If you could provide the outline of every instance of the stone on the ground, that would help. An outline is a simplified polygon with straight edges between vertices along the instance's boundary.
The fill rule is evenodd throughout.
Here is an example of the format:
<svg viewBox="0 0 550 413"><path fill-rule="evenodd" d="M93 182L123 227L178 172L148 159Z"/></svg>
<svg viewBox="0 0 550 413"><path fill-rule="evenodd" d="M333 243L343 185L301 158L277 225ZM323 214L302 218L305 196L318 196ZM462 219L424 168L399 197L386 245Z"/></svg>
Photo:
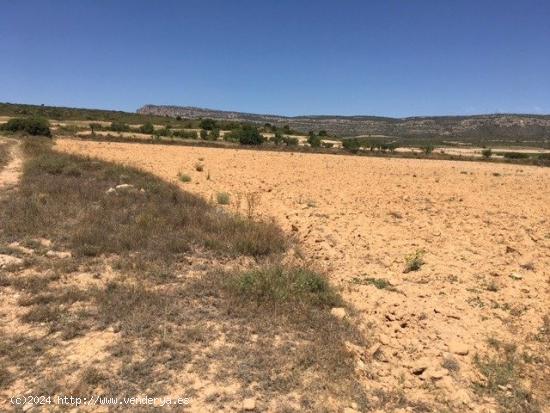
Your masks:
<svg viewBox="0 0 550 413"><path fill-rule="evenodd" d="M51 258L60 258L62 259L67 258L71 258L72 256L71 252L49 250L45 255Z"/></svg>
<svg viewBox="0 0 550 413"><path fill-rule="evenodd" d="M8 245L8 247L9 247L25 254L30 255L34 254L34 250L23 246L18 242L13 242Z"/></svg>
<svg viewBox="0 0 550 413"><path fill-rule="evenodd" d="M448 375L448 371L445 369L438 368L434 369L429 368L427 372L428 377L433 380L439 380Z"/></svg>
<svg viewBox="0 0 550 413"><path fill-rule="evenodd" d="M451 341L447 343L449 351L450 352L459 355L466 355L469 353L469 349L467 345L464 343L457 341Z"/></svg>
<svg viewBox="0 0 550 413"><path fill-rule="evenodd" d="M420 375L421 374L428 368L430 363L429 363L427 359L421 359L414 362L411 367L411 372L416 375Z"/></svg>
<svg viewBox="0 0 550 413"><path fill-rule="evenodd" d="M345 318L347 314L345 309L341 307L335 307L331 309L331 314L336 317L336 318L341 319Z"/></svg>
<svg viewBox="0 0 550 413"><path fill-rule="evenodd" d="M53 244L51 240L44 238L39 238L34 240L39 243L42 247L48 248L52 246L52 244Z"/></svg>
<svg viewBox="0 0 550 413"><path fill-rule="evenodd" d="M242 406L244 411L252 411L256 409L256 403L255 399L251 398L249 398L244 400Z"/></svg>
<svg viewBox="0 0 550 413"><path fill-rule="evenodd" d="M132 189L133 187L133 185L129 184L120 184L115 187L116 190L121 190Z"/></svg>
<svg viewBox="0 0 550 413"><path fill-rule="evenodd" d="M17 257L15 257L8 255L0 254L0 268L2 268L10 266L17 266L23 264L23 260Z"/></svg>

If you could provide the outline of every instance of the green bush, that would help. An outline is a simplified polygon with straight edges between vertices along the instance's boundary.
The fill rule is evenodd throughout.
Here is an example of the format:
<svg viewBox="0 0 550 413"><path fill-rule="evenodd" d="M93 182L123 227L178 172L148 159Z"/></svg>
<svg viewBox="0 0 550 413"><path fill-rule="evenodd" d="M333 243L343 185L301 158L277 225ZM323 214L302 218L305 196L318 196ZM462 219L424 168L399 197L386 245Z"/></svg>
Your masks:
<svg viewBox="0 0 550 413"><path fill-rule="evenodd" d="M198 137L197 133L198 132L194 131L174 130L172 133L173 136L186 139L197 139Z"/></svg>
<svg viewBox="0 0 550 413"><path fill-rule="evenodd" d="M423 250L417 250L416 252L405 257L405 267L402 273L408 273L414 271L418 271L425 263L423 257L425 253Z"/></svg>
<svg viewBox="0 0 550 413"><path fill-rule="evenodd" d="M117 122L115 121L111 123L110 130L116 132L126 132L130 131L130 128L128 124L121 122Z"/></svg>
<svg viewBox="0 0 550 413"><path fill-rule="evenodd" d="M14 118L9 120L2 128L7 131L14 132L22 131L34 136L44 136L51 137L51 132L49 126L49 122L47 119L39 117L32 117L28 118Z"/></svg>
<svg viewBox="0 0 550 413"><path fill-rule="evenodd" d="M428 145L422 146L420 149L427 155L431 154L432 153L434 149L433 145L429 144Z"/></svg>
<svg viewBox="0 0 550 413"><path fill-rule="evenodd" d="M361 145L360 141L355 138L351 138L353 139L343 139L342 144L343 144L343 148L353 153L355 153L360 149Z"/></svg>
<svg viewBox="0 0 550 413"><path fill-rule="evenodd" d="M504 158L509 159L525 159L529 158L529 154L525 153L515 152L505 152L503 155Z"/></svg>
<svg viewBox="0 0 550 413"><path fill-rule="evenodd" d="M207 119L202 119L200 122L200 127L203 129L208 130L212 130L216 128L217 128L217 123L215 120L206 118Z"/></svg>
<svg viewBox="0 0 550 413"><path fill-rule="evenodd" d="M185 174L179 174L178 177L181 182L186 183L190 182L191 181L191 177L189 175Z"/></svg>
<svg viewBox="0 0 550 413"><path fill-rule="evenodd" d="M284 138L281 132L277 130L276 129L274 136L269 140L272 142L276 145L280 145L283 142Z"/></svg>
<svg viewBox="0 0 550 413"><path fill-rule="evenodd" d="M483 157L488 159L489 158L492 156L492 150L490 148L486 148L481 151Z"/></svg>
<svg viewBox="0 0 550 413"><path fill-rule="evenodd" d="M288 304L308 306L329 307L341 305L342 301L336 291L331 287L326 278L315 272L305 268L287 268L280 266L270 266L238 274L229 279L229 289L240 297L265 304Z"/></svg>
<svg viewBox="0 0 550 413"><path fill-rule="evenodd" d="M229 132L224 134L223 138L225 141L232 142L238 142L239 140L238 134L237 134L235 130L233 130Z"/></svg>
<svg viewBox="0 0 550 413"><path fill-rule="evenodd" d="M230 196L228 193L224 192L219 192L221 193L217 193L216 200L217 198L217 203L223 205L228 205L230 202Z"/></svg>
<svg viewBox="0 0 550 413"><path fill-rule="evenodd" d="M201 129L200 132L200 138L204 140L206 140L208 136L208 134L207 130L203 129Z"/></svg>
<svg viewBox="0 0 550 413"><path fill-rule="evenodd" d="M263 143L264 139L256 127L251 125L244 125L240 128L232 131L226 140L238 141L241 145L260 145Z"/></svg>
<svg viewBox="0 0 550 413"><path fill-rule="evenodd" d="M313 132L310 132L308 137L307 141L311 147L320 147L321 145L321 138Z"/></svg>
<svg viewBox="0 0 550 413"><path fill-rule="evenodd" d="M284 137L283 141L286 145L287 146L297 146L299 142L298 138L286 136L287 137Z"/></svg>
<svg viewBox="0 0 550 413"><path fill-rule="evenodd" d="M220 137L220 130L217 128L213 128L210 132L207 137L208 140L215 141Z"/></svg>
<svg viewBox="0 0 550 413"><path fill-rule="evenodd" d="M141 125L139 129L141 133L148 134L153 134L155 130L154 127L154 125L150 122L146 122L145 124Z"/></svg>

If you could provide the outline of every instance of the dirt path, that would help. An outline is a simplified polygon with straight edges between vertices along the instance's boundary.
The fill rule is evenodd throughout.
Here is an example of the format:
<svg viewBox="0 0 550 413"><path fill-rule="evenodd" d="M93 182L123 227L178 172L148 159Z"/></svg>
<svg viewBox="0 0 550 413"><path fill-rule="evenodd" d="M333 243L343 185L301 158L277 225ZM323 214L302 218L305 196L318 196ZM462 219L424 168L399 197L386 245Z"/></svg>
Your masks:
<svg viewBox="0 0 550 413"><path fill-rule="evenodd" d="M0 169L0 191L7 191L13 188L18 182L22 172L22 164L23 164L21 151L20 146L17 141L9 139L4 140L15 142L10 146L11 159L6 166Z"/></svg>
<svg viewBox="0 0 550 413"><path fill-rule="evenodd" d="M239 150L57 140L57 149L137 166L176 183L178 173L190 174L191 182L179 185L215 201L217 192L228 192L232 197L232 207L246 213L246 198L255 193L256 213L276 219L284 228L298 236L308 255L327 271L359 313L372 338L371 361L365 372L365 385L373 390L403 392L409 400L427 403L443 401L462 412L465 406L475 411L497 411L491 398L481 398L472 389L473 383L484 379L476 365L476 354L485 355L493 351L489 342L515 343L519 354L540 354L539 338L545 315L550 315L550 168L494 164L246 151ZM550 381L548 365L534 363L533 369L543 373L539 376L524 375L525 386L544 399L544 386ZM404 272L406 256L421 251L424 263L418 271ZM198 171L197 164L204 164L203 172Z"/></svg>

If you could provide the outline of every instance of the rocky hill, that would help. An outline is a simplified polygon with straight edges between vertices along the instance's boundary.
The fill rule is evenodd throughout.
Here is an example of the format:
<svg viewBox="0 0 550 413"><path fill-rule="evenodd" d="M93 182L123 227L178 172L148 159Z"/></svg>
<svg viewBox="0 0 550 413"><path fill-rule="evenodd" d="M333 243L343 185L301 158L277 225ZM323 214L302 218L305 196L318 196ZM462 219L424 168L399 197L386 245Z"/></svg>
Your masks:
<svg viewBox="0 0 550 413"><path fill-rule="evenodd" d="M550 140L550 115L508 114L497 114L466 116L436 116L397 118L369 116L338 116L334 115L312 116L299 116L291 117L216 110L184 106L145 105L136 111L141 114L188 118L211 118L215 119L252 122L260 124L269 123L279 126L289 125L292 129L305 132L324 130L331 134L339 136L381 135L390 137L409 138L433 138L471 140L496 140L548 144Z"/></svg>

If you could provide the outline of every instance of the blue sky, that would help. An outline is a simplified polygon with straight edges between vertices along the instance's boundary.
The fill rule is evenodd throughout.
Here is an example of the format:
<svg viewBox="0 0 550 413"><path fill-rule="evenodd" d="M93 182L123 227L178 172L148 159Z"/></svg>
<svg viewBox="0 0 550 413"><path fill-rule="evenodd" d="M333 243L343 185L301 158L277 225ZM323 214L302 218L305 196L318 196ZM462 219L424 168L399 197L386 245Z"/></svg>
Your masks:
<svg viewBox="0 0 550 413"><path fill-rule="evenodd" d="M145 103L187 105L230 110L291 115L306 114L365 114L395 116L487 113L500 112L550 113L550 0L425 0L335 1L275 0L129 1L83 0L3 1L0 16L0 101L124 110L133 111Z"/></svg>

